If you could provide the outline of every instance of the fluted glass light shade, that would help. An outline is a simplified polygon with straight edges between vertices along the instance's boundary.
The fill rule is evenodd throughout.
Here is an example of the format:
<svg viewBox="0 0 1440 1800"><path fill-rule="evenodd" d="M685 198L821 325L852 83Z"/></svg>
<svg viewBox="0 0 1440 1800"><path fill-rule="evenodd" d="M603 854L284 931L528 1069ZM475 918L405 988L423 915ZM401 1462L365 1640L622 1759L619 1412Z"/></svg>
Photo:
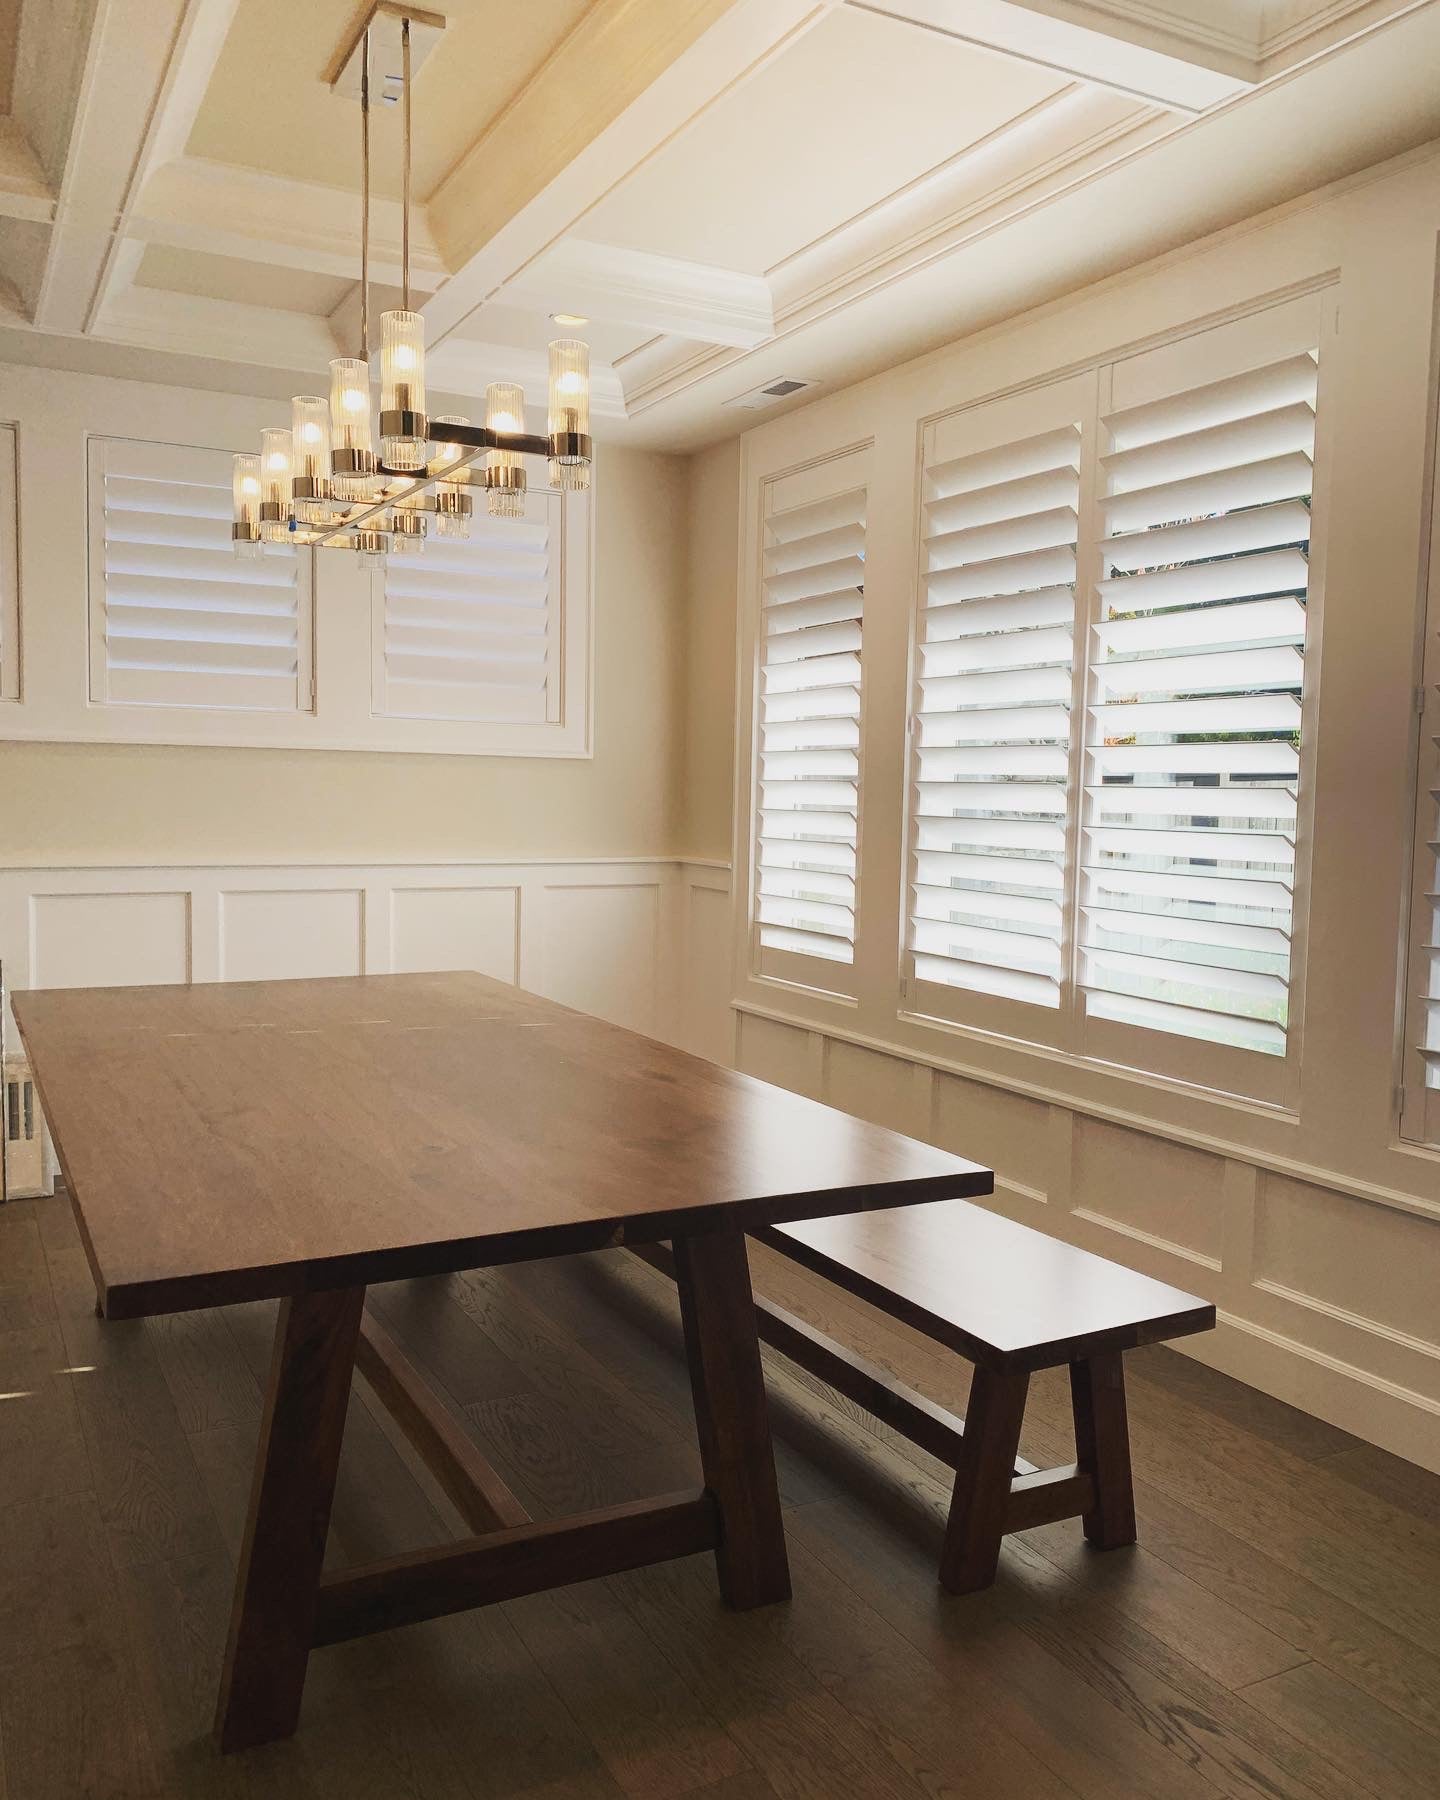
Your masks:
<svg viewBox="0 0 1440 1800"><path fill-rule="evenodd" d="M289 527L292 492L292 435L289 429L271 428L262 431L260 460L262 489L261 502L261 532L265 542L284 545L292 542Z"/></svg>
<svg viewBox="0 0 1440 1800"><path fill-rule="evenodd" d="M232 543L237 556L254 556L261 553L260 504L262 493L260 455L252 453L241 453L233 457L232 490L233 508Z"/></svg>
<svg viewBox="0 0 1440 1800"><path fill-rule="evenodd" d="M435 528L438 537L455 540L469 539L472 503L469 487L469 465L459 467L451 474L442 475L435 488L436 519ZM457 464L464 453L461 446L453 443L436 442L434 462L443 466ZM462 415L438 415L433 423L469 425L469 419Z"/></svg>
<svg viewBox="0 0 1440 1800"><path fill-rule="evenodd" d="M292 489L296 519L307 524L323 524L330 518L331 472L330 410L328 400L320 396L294 396L292 400L292 440L293 458Z"/></svg>
<svg viewBox="0 0 1440 1800"><path fill-rule="evenodd" d="M518 453L495 449L489 452L485 476L488 513L496 517L518 517L524 512L526 489L526 472ZM524 394L519 384L496 382L486 388L486 424L489 429L503 433L520 433L524 431Z"/></svg>
<svg viewBox="0 0 1440 1800"><path fill-rule="evenodd" d="M424 509L425 495L421 488L417 487L396 498L391 511L390 524L390 550L395 555L418 555L423 553L428 518Z"/></svg>
<svg viewBox="0 0 1440 1800"><path fill-rule="evenodd" d="M590 382L588 345L578 339L560 339L549 344L549 387L548 430L551 439L550 480L564 490L575 491L589 486L590 426Z"/></svg>
<svg viewBox="0 0 1440 1800"><path fill-rule="evenodd" d="M381 314L381 457L386 466L402 470L423 469L426 460L425 365L424 323L417 312L395 310Z"/></svg>
<svg viewBox="0 0 1440 1800"><path fill-rule="evenodd" d="M371 416L370 373L368 361L358 358L337 358L330 362L330 423L334 492L339 499L358 500L374 497L376 487Z"/></svg>

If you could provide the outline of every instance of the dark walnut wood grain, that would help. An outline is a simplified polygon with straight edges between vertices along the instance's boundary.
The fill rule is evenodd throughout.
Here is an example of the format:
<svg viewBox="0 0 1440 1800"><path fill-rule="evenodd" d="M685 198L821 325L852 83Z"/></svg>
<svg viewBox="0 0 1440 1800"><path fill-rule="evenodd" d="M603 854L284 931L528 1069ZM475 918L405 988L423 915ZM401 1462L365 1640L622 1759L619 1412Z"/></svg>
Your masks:
<svg viewBox="0 0 1440 1800"><path fill-rule="evenodd" d="M961 1200L865 1216L813 1219L758 1231L763 1242L986 1368L1038 1370L1104 1351L1121 1350L1214 1328L1216 1310L1211 1303Z"/></svg>
<svg viewBox="0 0 1440 1800"><path fill-rule="evenodd" d="M473 973L16 994L13 1004L71 1192L105 1314L119 1318L383 1281L648 1240L991 1190L992 1175L977 1165Z"/></svg>

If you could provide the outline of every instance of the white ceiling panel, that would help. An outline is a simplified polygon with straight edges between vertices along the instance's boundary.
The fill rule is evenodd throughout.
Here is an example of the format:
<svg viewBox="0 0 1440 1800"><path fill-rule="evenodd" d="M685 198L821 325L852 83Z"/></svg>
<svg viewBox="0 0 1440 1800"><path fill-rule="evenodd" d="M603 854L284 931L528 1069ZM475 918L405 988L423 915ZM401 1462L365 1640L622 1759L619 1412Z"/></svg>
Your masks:
<svg viewBox="0 0 1440 1800"><path fill-rule="evenodd" d="M758 275L1067 86L1067 79L872 15L847 9L836 12L711 108L589 214L580 229L590 239Z"/></svg>

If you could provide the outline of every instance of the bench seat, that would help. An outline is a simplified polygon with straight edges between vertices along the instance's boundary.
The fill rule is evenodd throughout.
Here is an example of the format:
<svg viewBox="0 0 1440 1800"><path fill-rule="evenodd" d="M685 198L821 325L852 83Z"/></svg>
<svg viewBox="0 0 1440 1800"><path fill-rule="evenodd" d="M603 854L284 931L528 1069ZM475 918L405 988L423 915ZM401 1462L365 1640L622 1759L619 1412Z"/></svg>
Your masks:
<svg viewBox="0 0 1440 1800"><path fill-rule="evenodd" d="M953 1200L776 1226L752 1234L772 1248L984 1368L1038 1370L1104 1351L1120 1351L1213 1328L1216 1309L1208 1302L963 1200Z"/></svg>
<svg viewBox="0 0 1440 1800"><path fill-rule="evenodd" d="M1123 1360L1127 1349L1214 1328L1213 1304L960 1199L768 1227L753 1234L763 1243L975 1364L966 1419L959 1418L768 1298L755 1299L760 1339L956 1470L940 1573L941 1583L954 1593L972 1592L994 1581L1003 1535L1078 1515L1089 1543L1108 1550L1136 1541ZM1032 1371L1068 1366L1076 1447L1074 1463L1042 1470L1018 1457L1020 1429ZM662 1245L644 1245L634 1253L673 1276L674 1261Z"/></svg>

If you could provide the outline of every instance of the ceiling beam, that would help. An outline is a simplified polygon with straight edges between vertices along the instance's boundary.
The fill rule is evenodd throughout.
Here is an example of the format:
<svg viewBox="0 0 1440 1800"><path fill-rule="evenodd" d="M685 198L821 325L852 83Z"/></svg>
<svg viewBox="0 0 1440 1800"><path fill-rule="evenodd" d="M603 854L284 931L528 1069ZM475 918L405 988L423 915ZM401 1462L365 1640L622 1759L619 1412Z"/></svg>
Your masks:
<svg viewBox="0 0 1440 1800"><path fill-rule="evenodd" d="M102 304L134 201L149 171L186 141L238 0L148 0L142 8L117 0L97 0L66 152L54 228L36 306L35 324L42 329L72 333L90 331Z"/></svg>
<svg viewBox="0 0 1440 1800"><path fill-rule="evenodd" d="M597 0L554 53L467 153L430 200L429 219L452 276L423 307L431 343L441 341L576 225L591 207L709 106L833 10L839 0L698 0L682 8L670 0Z"/></svg>
<svg viewBox="0 0 1440 1800"><path fill-rule="evenodd" d="M1008 55L1173 112L1194 115L1235 96L1260 80L1260 46L1253 8L1228 0L1129 0L1123 10L1103 0L849 0L858 9L899 20L956 40Z"/></svg>
<svg viewBox="0 0 1440 1800"><path fill-rule="evenodd" d="M246 166L182 157L160 164L145 184L126 228L132 239L359 281L361 237L360 198L325 186L278 176ZM398 202L372 196L371 277L377 285L401 285L401 209ZM412 285L423 294L439 288L446 274L421 207L412 216Z"/></svg>
<svg viewBox="0 0 1440 1800"><path fill-rule="evenodd" d="M505 289L505 304L522 303L542 312L572 311L605 323L620 324L712 344L751 347L770 338L775 326L770 284L764 277L567 236L542 254Z"/></svg>

